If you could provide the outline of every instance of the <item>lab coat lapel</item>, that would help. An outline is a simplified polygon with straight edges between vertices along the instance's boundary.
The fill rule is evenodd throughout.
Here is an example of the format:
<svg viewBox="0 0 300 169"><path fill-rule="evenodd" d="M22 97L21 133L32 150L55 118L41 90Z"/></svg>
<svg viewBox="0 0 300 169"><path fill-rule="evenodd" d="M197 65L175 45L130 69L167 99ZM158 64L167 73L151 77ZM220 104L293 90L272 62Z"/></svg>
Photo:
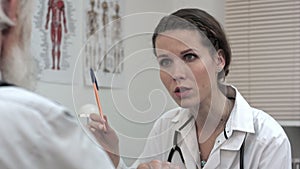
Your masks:
<svg viewBox="0 0 300 169"><path fill-rule="evenodd" d="M198 165L200 164L199 148L198 148L196 132L194 121L192 121L190 126L187 126L182 132L183 135L185 135L185 137L183 140L183 146L182 144L183 150L183 154L185 158L186 168L188 169L192 169L196 168L196 164ZM198 167L198 168L202 168L199 166Z"/></svg>
<svg viewBox="0 0 300 169"><path fill-rule="evenodd" d="M217 149L215 152L210 155L209 159L206 164L205 163L204 169L215 169L220 168L220 154L221 156L220 151L220 149Z"/></svg>
<svg viewBox="0 0 300 169"><path fill-rule="evenodd" d="M245 138L246 133L245 132L235 131L234 131L231 137L225 142L224 143L221 147L222 150L237 151L239 151L241 147L241 145L242 145Z"/></svg>
<svg viewBox="0 0 300 169"><path fill-rule="evenodd" d="M189 111L190 110L184 109L183 109L179 116L175 117L172 122L177 122L176 129L178 132L179 130L178 144L181 149L185 161L185 165L187 169L197 169L196 164L200 164L200 159L198 146L197 142L195 124L194 119L193 119L186 125L182 128L182 127L186 121L187 122L190 117L192 116ZM202 167L197 167L200 168Z"/></svg>
<svg viewBox="0 0 300 169"><path fill-rule="evenodd" d="M227 168L238 169L240 164L240 150L246 136L246 132L242 132L234 131L230 139L227 140L221 147L221 155L222 153L221 166L223 168Z"/></svg>
<svg viewBox="0 0 300 169"><path fill-rule="evenodd" d="M208 161L205 166L204 169L209 169L224 168L228 168L233 169L239 166L239 151L243 142L245 137L245 133L244 132L240 132L236 131L231 135L232 139L227 140L222 144L220 148L216 148L212 151ZM221 153L222 155L222 160L221 157Z"/></svg>

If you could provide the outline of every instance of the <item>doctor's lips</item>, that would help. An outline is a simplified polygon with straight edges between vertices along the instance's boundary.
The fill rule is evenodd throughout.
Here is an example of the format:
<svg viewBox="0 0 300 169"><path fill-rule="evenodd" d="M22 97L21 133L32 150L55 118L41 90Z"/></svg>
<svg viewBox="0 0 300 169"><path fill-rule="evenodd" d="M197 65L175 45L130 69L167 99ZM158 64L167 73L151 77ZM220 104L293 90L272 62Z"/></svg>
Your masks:
<svg viewBox="0 0 300 169"><path fill-rule="evenodd" d="M183 98L188 96L191 92L191 89L193 88L189 88L187 87L182 86L180 87L176 87L174 91L175 95L180 98Z"/></svg>

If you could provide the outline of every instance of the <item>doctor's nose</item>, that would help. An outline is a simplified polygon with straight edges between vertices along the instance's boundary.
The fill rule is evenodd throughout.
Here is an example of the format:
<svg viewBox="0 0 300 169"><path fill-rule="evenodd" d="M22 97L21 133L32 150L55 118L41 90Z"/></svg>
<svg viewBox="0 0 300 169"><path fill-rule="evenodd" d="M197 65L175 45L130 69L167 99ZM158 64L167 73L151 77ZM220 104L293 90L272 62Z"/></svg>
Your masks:
<svg viewBox="0 0 300 169"><path fill-rule="evenodd" d="M174 66L172 71L170 72L172 77L174 81L181 81L186 79L186 75L187 71L186 69L187 69L185 65L179 64L181 65L176 64L178 65Z"/></svg>

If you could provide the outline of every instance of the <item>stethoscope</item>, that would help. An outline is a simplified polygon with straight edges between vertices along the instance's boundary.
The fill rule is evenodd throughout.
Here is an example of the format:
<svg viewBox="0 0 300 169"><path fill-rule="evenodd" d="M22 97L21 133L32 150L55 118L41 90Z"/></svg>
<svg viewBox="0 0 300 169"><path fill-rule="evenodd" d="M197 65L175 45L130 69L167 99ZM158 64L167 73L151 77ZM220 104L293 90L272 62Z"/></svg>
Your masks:
<svg viewBox="0 0 300 169"><path fill-rule="evenodd" d="M174 154L177 151L179 153L182 163L185 164L185 160L184 159L183 154L180 147L178 146L177 141L178 135L183 128L193 119L193 116L191 116L177 131L176 129L174 134L173 141L173 145L168 156L168 162L171 162ZM240 151L240 169L244 169L244 153L245 137L243 141L242 145L239 151ZM228 138L226 131L224 128L224 136L227 140ZM202 169L205 166L201 164Z"/></svg>

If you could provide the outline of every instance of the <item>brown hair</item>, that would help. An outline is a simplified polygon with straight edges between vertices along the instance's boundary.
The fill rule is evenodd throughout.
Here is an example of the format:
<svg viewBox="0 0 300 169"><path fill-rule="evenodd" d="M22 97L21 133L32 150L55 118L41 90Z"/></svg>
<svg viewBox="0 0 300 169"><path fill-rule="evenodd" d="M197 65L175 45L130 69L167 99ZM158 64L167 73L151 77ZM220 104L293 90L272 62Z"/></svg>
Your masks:
<svg viewBox="0 0 300 169"><path fill-rule="evenodd" d="M210 41L202 40L203 44L204 45L210 48L213 53L221 49L223 52L225 59L225 65L222 71L218 75L218 79L224 79L229 72L229 67L231 59L231 50L225 34L221 26L217 20L205 11L199 9L193 8L186 8L178 10L170 15L166 16L161 19L154 32L152 38L152 44L154 49L154 53L156 56L155 45L156 39L159 34L166 31L171 30L179 29L192 30L197 30L202 36L207 38Z"/></svg>

